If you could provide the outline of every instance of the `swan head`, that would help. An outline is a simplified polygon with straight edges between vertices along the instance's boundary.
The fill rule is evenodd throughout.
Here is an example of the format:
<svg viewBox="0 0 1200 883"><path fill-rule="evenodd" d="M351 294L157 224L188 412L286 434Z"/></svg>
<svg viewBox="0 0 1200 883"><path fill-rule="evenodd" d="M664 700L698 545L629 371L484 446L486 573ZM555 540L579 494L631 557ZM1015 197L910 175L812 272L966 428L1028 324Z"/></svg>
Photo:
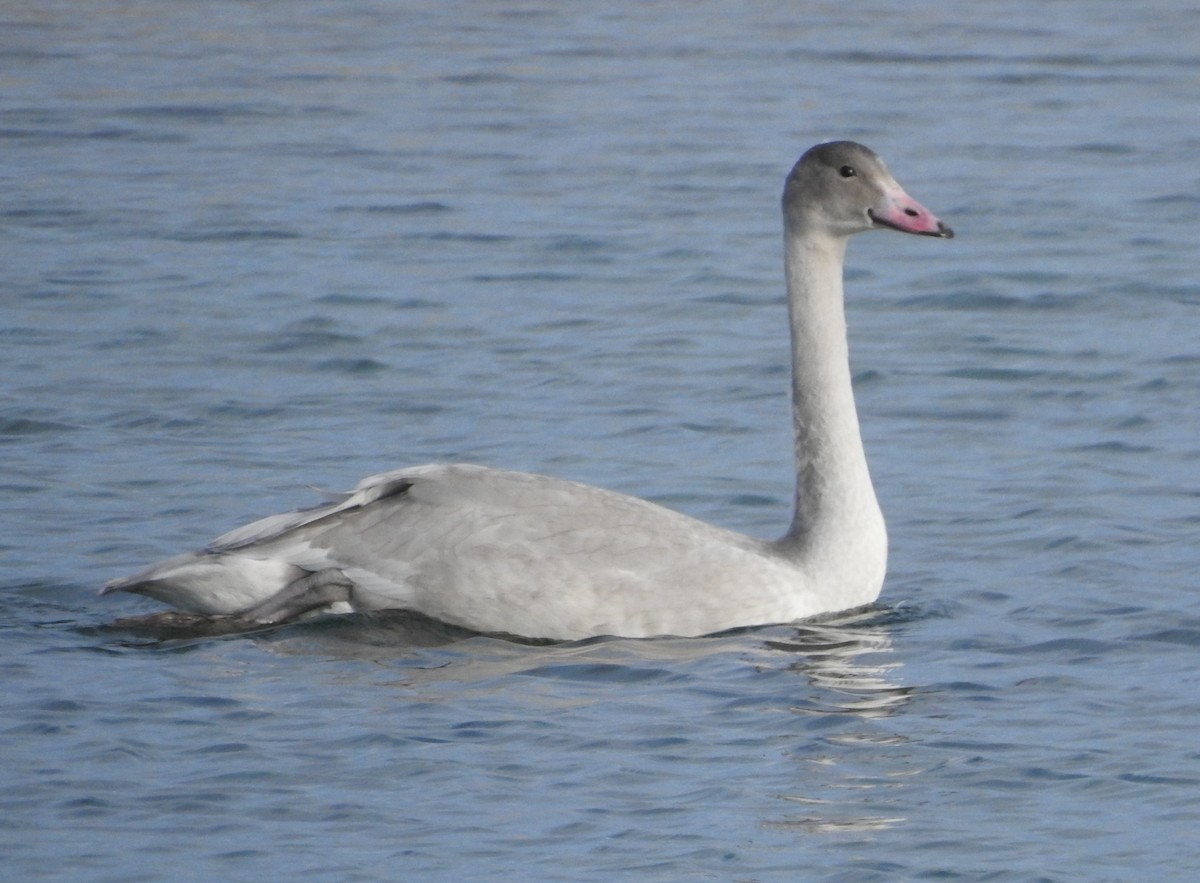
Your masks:
<svg viewBox="0 0 1200 883"><path fill-rule="evenodd" d="M834 237L843 237L873 229L889 228L907 233L953 239L953 231L902 189L892 176L879 156L863 145L848 140L820 144L810 149L800 158L787 177L783 198L783 206L786 222L795 229L813 231L820 230Z"/></svg>

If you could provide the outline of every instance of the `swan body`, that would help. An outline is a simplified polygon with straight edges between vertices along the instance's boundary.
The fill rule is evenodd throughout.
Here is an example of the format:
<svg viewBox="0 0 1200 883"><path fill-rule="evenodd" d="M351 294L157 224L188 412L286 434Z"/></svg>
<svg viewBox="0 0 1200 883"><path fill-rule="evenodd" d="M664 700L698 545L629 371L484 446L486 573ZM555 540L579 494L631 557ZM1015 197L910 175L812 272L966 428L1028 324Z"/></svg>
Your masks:
<svg viewBox="0 0 1200 883"><path fill-rule="evenodd" d="M203 550L178 556L106 585L100 592L128 591L155 598L184 611L243 620L247 626L286 621L317 610L334 612L407 609L477 631L550 639L575 639L593 636L703 635L735 627L779 623L865 605L878 598L886 566L886 531L867 468L851 387L842 287L845 242L852 233L883 227L930 236L953 237L951 230L904 192L871 150L849 141L814 146L794 166L784 190L785 261L793 353L793 413L797 478L794 522L781 540L766 541L740 535L640 499L557 478L460 464L419 466L366 477L352 492L321 506L265 518L221 536Z"/></svg>

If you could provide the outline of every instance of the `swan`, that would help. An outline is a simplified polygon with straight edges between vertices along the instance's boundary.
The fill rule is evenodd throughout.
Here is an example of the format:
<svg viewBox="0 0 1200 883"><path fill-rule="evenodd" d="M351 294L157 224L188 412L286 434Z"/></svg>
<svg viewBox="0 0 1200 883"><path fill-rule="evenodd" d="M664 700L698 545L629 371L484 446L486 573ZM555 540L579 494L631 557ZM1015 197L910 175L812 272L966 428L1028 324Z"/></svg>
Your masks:
<svg viewBox="0 0 1200 883"><path fill-rule="evenodd" d="M602 635L633 637L705 635L737 627L783 623L869 604L879 596L885 573L888 539L865 457L852 389L843 298L843 263L850 235L880 228L949 239L954 232L902 189L873 150L851 141L821 143L804 153L787 176L782 198L786 276L791 336L796 483L794 517L784 537L769 541L744 536L640 499L563 479L463 464L424 465L368 476L351 492L316 507L271 516L226 533L202 550L180 555L106 584L99 593L133 592L186 611L254 628L315 613L405 609L472 630L537 639L570 640Z"/></svg>

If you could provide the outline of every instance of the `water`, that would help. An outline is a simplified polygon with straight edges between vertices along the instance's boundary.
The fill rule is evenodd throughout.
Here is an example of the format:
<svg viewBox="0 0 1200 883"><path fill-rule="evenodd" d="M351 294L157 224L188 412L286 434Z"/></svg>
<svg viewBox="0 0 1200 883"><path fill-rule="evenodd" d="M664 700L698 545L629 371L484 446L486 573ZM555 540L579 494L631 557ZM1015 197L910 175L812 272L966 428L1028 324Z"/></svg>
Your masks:
<svg viewBox="0 0 1200 883"><path fill-rule="evenodd" d="M2 710L0 861L6 879L610 880L1192 879L1200 868L1198 524L1198 319L1197 12L1181 2L1031 2L738 5L388 4L19 3L0 12L0 362ZM160 642L103 627L114 618L157 609L137 597L96 599L98 584L257 516L313 501L308 484L339 489L396 464L458 459L543 471L645 495L737 529L772 536L789 518L786 371L777 201L783 175L802 148L827 137L854 137L880 150L906 188L958 231L952 243L873 234L852 243L848 291L861 417L893 544L888 583L876 609L823 624L756 629L708 640L598 641L548 648L461 635L401 616L320 622L248 637Z"/></svg>

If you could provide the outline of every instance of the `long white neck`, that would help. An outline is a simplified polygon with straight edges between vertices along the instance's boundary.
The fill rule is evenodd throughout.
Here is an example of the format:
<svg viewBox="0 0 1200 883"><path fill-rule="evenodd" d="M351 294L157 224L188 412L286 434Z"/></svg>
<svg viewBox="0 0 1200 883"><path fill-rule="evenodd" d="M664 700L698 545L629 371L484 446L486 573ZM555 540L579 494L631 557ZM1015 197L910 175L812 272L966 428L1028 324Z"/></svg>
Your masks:
<svg viewBox="0 0 1200 883"><path fill-rule="evenodd" d="M886 533L871 481L862 442L852 387L843 294L843 269L847 237L815 232L790 222L785 225L785 265L791 328L793 372L793 410L797 483L794 516L789 532L779 543L785 551L824 571L879 571L880 580L886 560Z"/></svg>

